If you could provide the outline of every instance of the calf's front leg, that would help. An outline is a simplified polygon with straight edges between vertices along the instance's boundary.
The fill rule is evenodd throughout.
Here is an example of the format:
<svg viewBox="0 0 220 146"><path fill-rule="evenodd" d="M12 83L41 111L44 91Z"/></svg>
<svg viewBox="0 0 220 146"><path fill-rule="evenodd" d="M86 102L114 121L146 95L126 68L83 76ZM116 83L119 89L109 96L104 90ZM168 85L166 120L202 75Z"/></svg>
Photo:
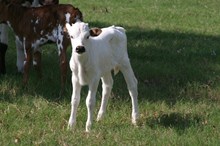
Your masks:
<svg viewBox="0 0 220 146"><path fill-rule="evenodd" d="M16 43L17 57L17 66L18 72L23 73L24 71L24 66L25 56L25 52L24 54L25 49L22 43L17 36L15 42Z"/></svg>
<svg viewBox="0 0 220 146"><path fill-rule="evenodd" d="M80 98L81 86L73 74L72 75L72 90L71 105L71 112L68 125L68 129L73 129L76 122L76 119L77 109L80 102Z"/></svg>
<svg viewBox="0 0 220 146"><path fill-rule="evenodd" d="M68 63L66 51L67 49L69 40L65 39L63 39L61 44L59 40L57 43L57 44L60 60L60 66L61 82L61 89L60 94L62 97L62 95L64 91L66 81L67 75L67 71Z"/></svg>
<svg viewBox="0 0 220 146"><path fill-rule="evenodd" d="M65 51L61 51L60 60L61 75L61 88L63 89L65 85L67 73L67 56Z"/></svg>
<svg viewBox="0 0 220 146"><path fill-rule="evenodd" d="M26 53L25 57L24 66L24 70L23 81L24 85L27 85L29 77L29 73L31 65L32 59L32 50L31 45L27 44L24 45L25 51L25 55Z"/></svg>

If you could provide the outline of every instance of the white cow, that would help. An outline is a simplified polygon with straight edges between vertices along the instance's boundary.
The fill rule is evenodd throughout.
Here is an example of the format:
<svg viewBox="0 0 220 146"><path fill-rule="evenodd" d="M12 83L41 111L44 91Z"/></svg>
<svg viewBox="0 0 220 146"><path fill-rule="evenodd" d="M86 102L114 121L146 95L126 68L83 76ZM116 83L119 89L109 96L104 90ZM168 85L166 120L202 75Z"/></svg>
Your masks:
<svg viewBox="0 0 220 146"><path fill-rule="evenodd" d="M97 88L99 83L100 77L102 81L102 101L100 109L98 113L97 120L98 121L102 119L105 112L108 99L110 95L113 84L113 80L112 78L111 71L114 70L115 74L120 70L123 74L127 84L132 103L132 123L136 124L138 117L138 103L137 99L138 95L137 86L137 81L133 72L129 59L127 51L127 39L124 28L120 27L112 26L106 28L102 28L101 32L98 36L94 37L90 37L90 30L88 24L83 22L79 21L71 25L67 23L66 27L70 37L72 46L72 54L70 62L70 66L72 73L72 88L71 113L69 120L68 128L73 128L76 122L76 116L77 108L79 104L80 100L80 93L82 85L88 85L89 89L88 94L86 100L88 115L86 125L86 131L89 132L90 131L93 117L93 112L95 104Z"/></svg>

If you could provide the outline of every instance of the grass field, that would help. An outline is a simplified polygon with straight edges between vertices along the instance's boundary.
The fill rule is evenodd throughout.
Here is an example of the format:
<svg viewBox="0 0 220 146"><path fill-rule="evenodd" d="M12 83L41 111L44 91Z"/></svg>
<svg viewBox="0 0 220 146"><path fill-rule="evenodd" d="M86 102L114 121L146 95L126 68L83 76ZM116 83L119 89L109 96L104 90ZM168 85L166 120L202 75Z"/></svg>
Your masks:
<svg viewBox="0 0 220 146"><path fill-rule="evenodd" d="M134 1L130 0L123 0L119 1L95 0L85 1L73 0L61 0L61 3L70 3L80 8L84 15L84 21L89 23L91 27L103 27L111 25L121 25L127 30L128 42L128 49L130 60L139 83L139 103L140 119L137 127L132 126L130 117L131 111L131 103L123 77L120 73L114 77L114 86L111 99L109 101L106 117L100 123L94 122L91 133L85 133L85 125L87 113L85 102L87 91L86 86L83 90L81 101L78 112L77 118L77 122L75 131L68 131L67 126L70 110L71 85L70 74L70 70L68 73L68 78L65 95L59 99L60 78L57 52L54 45L47 45L43 47L43 79L38 79L36 72L32 69L29 82L29 86L25 89L21 86L22 79L22 75L16 72L16 52L13 34L10 34L10 48L7 53L7 74L0 77L0 146L13 145L60 145L64 146L81 145L158 145L211 145L216 146L220 144L220 34L219 0L138 0ZM96 114L101 101L101 89L100 87L97 95ZM68 51L69 58L71 51L71 47Z"/></svg>

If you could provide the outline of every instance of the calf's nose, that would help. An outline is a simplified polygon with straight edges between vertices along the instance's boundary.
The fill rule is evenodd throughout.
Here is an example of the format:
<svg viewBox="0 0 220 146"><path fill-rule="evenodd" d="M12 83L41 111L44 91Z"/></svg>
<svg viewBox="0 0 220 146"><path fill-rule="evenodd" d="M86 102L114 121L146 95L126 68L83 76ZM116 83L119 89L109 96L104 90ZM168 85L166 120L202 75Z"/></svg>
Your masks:
<svg viewBox="0 0 220 146"><path fill-rule="evenodd" d="M77 46L76 48L76 52L79 54L81 54L85 52L85 47L83 46Z"/></svg>

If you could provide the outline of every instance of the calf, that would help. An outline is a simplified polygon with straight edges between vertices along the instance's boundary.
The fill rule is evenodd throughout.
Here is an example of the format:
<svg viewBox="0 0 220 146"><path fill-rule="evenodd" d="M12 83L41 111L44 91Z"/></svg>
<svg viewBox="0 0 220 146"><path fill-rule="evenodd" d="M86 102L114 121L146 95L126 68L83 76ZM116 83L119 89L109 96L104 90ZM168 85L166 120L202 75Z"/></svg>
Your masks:
<svg viewBox="0 0 220 146"><path fill-rule="evenodd" d="M20 41L19 43L23 46L24 50L24 75L23 80L24 84L27 84L29 75L29 72L33 56L32 55L32 48L36 53L38 47L44 44L49 41L57 43L58 53L60 57L61 79L61 89L63 89L66 78L67 70L67 61L66 50L70 42L67 33L65 33L65 25L68 21L68 23L75 23L76 18L82 20L82 14L79 9L67 4L49 5L40 7L32 8L23 7L19 5L13 4L9 4L4 0L0 0L0 22L3 22L9 25L13 30L16 36L16 39ZM40 58L38 58L35 63L38 65L40 62Z"/></svg>
<svg viewBox="0 0 220 146"><path fill-rule="evenodd" d="M76 23L71 25L67 23L66 26L71 39L72 49L72 54L70 62L70 66L72 73L72 89L71 112L69 120L68 128L71 128L75 125L77 108L79 104L80 100L80 93L82 85L88 85L89 91L86 100L88 115L86 125L86 131L89 132L91 127L93 114L92 113L94 109L97 89L100 77L102 81L102 101L101 106L98 113L97 120L101 120L106 110L107 102L110 95L113 84L113 78L112 80L111 70L114 69L115 75L119 70L122 72L127 84L132 103L132 123L136 124L138 116L138 103L137 98L138 94L137 87L137 81L134 74L128 57L127 48L127 40L124 28L120 27L110 26L112 27L102 28L98 33L99 35L95 37L91 37L89 28L88 24L78 21Z"/></svg>
<svg viewBox="0 0 220 146"><path fill-rule="evenodd" d="M8 46L8 30L7 25L3 24L0 24L0 74L4 74L6 73L5 60L5 56ZM48 5L57 4L60 2L57 0L11 0L11 2L22 5L23 6L31 7L35 7L41 5ZM18 44L20 43L16 43L17 53L18 54L20 54L17 57L17 63L18 71L22 73L24 57L22 58L20 58L20 56L24 56L23 50L23 47ZM17 42L20 40L16 41Z"/></svg>

